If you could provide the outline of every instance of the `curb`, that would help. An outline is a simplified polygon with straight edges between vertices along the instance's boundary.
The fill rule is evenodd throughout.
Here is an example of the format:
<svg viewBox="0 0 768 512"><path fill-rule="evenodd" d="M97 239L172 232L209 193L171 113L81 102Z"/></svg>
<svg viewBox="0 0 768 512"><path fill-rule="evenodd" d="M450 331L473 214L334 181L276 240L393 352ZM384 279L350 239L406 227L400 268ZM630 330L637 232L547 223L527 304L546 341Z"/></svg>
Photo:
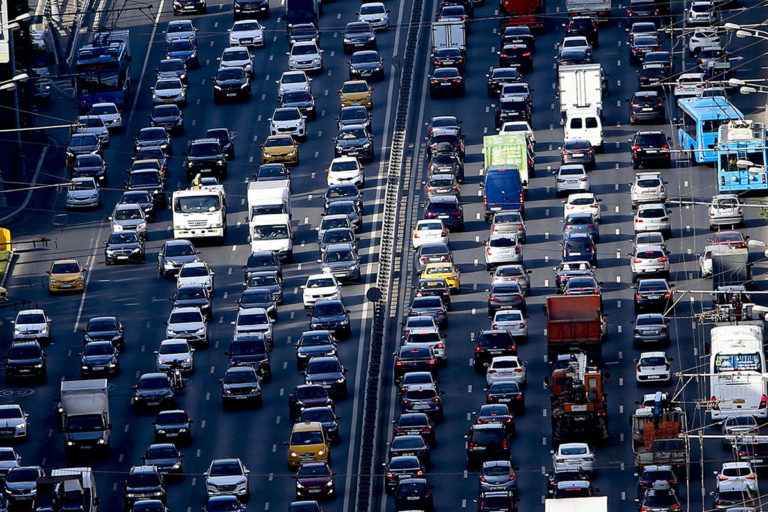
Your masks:
<svg viewBox="0 0 768 512"><path fill-rule="evenodd" d="M28 205L35 187L43 163L49 146L45 145L42 150L31 181L25 198L21 205L14 211L0 218L0 225L11 223L19 216Z"/></svg>

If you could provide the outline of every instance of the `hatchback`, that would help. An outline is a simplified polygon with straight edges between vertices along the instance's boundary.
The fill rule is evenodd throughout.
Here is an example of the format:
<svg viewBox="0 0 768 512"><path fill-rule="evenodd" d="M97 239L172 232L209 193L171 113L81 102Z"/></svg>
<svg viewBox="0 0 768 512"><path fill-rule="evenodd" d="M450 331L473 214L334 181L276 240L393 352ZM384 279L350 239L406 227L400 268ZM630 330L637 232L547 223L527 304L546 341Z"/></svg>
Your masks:
<svg viewBox="0 0 768 512"><path fill-rule="evenodd" d="M599 226L595 219L591 213L573 213L568 215L567 215L563 221L563 239L566 239L576 234L586 234L592 237L595 243L599 243L600 239L599 232Z"/></svg>
<svg viewBox="0 0 768 512"><path fill-rule="evenodd" d="M491 328L497 330L506 330L516 339L523 340L527 340L528 336L528 329L526 320L526 316L521 310L515 309L497 310L492 320Z"/></svg>
<svg viewBox="0 0 768 512"><path fill-rule="evenodd" d="M485 255L486 269L491 270L500 264L513 263L520 263L523 259L522 248L515 233L502 233L500 234L492 234L489 239L485 241Z"/></svg>
<svg viewBox="0 0 768 512"><path fill-rule="evenodd" d="M748 462L726 462L722 464L720 471L714 471L718 487L724 482L733 482L742 481L746 483L748 487L755 491L757 490L757 476L754 470Z"/></svg>
<svg viewBox="0 0 768 512"><path fill-rule="evenodd" d="M425 219L441 219L449 231L464 231L464 222L463 209L455 195L442 195L428 198L424 213Z"/></svg>
<svg viewBox="0 0 768 512"><path fill-rule="evenodd" d="M569 466L577 466L588 474L592 475L596 472L595 455L591 448L586 443L577 442L573 443L561 443L557 450L552 450L553 464L555 470L562 467Z"/></svg>
<svg viewBox="0 0 768 512"><path fill-rule="evenodd" d="M668 256L664 248L657 245L643 245L636 246L634 252L629 254L633 280L637 280L639 276L654 275L669 278L670 268L670 264Z"/></svg>
<svg viewBox="0 0 768 512"><path fill-rule="evenodd" d="M526 230L524 218L520 211L514 211L503 211L495 213L492 220L490 230L491 235L496 234L509 233L516 234L519 242L526 243Z"/></svg>
<svg viewBox="0 0 768 512"><path fill-rule="evenodd" d="M597 266L597 251L596 244L590 235L581 233L570 236L562 242L562 257L564 262L588 261L593 266Z"/></svg>
<svg viewBox="0 0 768 512"><path fill-rule="evenodd" d="M649 384L653 384L657 382L666 383L671 380L671 366L670 364L671 358L667 358L665 353L660 351L654 352L642 352L639 359L635 360L636 366L636 378L638 385Z"/></svg>
<svg viewBox="0 0 768 512"><path fill-rule="evenodd" d="M672 289L666 280L662 279L641 279L635 288L634 301L634 308L636 313L647 311L664 313L673 306Z"/></svg>
<svg viewBox="0 0 768 512"><path fill-rule="evenodd" d="M557 171L555 175L555 180L556 184L555 188L557 196L573 192L585 192L590 190L590 178L583 164L567 164L561 166Z"/></svg>
<svg viewBox="0 0 768 512"><path fill-rule="evenodd" d="M505 44L498 53L500 67L517 67L521 72L526 73L533 71L533 63L531 49L526 46L528 45L517 43Z"/></svg>
<svg viewBox="0 0 768 512"><path fill-rule="evenodd" d="M494 461L488 461L483 463L479 475L479 490L481 493L491 491L508 491L516 494L518 490L518 484L515 472L519 468L514 468L510 460L496 460Z"/></svg>
<svg viewBox="0 0 768 512"><path fill-rule="evenodd" d="M488 298L488 316L492 318L497 311L507 309L518 309L525 313L526 311L525 293L517 282L512 282L494 283L489 291Z"/></svg>
<svg viewBox="0 0 768 512"><path fill-rule="evenodd" d="M425 186L425 191L428 197L438 195L454 195L460 198L460 192L459 183L454 174L432 174L427 178L427 182Z"/></svg>
<svg viewBox="0 0 768 512"><path fill-rule="evenodd" d="M486 380L489 387L496 382L505 381L511 381L515 382L520 386L525 387L527 382L526 363L519 360L518 356L502 356L498 357L494 357L487 368Z"/></svg>
<svg viewBox="0 0 768 512"><path fill-rule="evenodd" d="M630 104L630 123L633 124L640 121L652 121L662 123L666 120L665 107L665 96L658 91L654 90L643 90L634 93L631 99L627 100Z"/></svg>
<svg viewBox="0 0 768 512"><path fill-rule="evenodd" d="M508 264L497 267L492 278L492 283L517 282L526 293L529 293L531 289L530 278L531 270L526 270L522 264Z"/></svg>
<svg viewBox="0 0 768 512"><path fill-rule="evenodd" d="M667 482L673 491L678 492L678 480L677 476L669 465L650 465L644 467L642 471L636 475L638 478L638 498L642 498L646 491L652 488L654 483L658 481Z"/></svg>
<svg viewBox="0 0 768 512"><path fill-rule="evenodd" d="M657 345L668 346L670 341L669 332L667 321L661 313L647 313L637 315L634 321L633 340L633 347L637 347L645 345Z"/></svg>
<svg viewBox="0 0 768 512"><path fill-rule="evenodd" d="M491 424L478 424L472 425L468 434L464 436L467 441L467 464L470 468L474 468L484 462L492 460L510 460L510 445L507 432L503 425L490 423Z"/></svg>
<svg viewBox="0 0 768 512"><path fill-rule="evenodd" d="M586 168L593 171L595 167L595 151L591 144L588 140L576 139L572 139L564 142L561 151L561 164L582 164Z"/></svg>
<svg viewBox="0 0 768 512"><path fill-rule="evenodd" d="M737 194L715 194L708 208L709 224L710 230L722 226L734 227L743 224L744 220L743 207Z"/></svg>
<svg viewBox="0 0 768 512"><path fill-rule="evenodd" d="M431 512L434 510L432 493L432 487L425 478L407 478L398 481L395 490L395 510L421 510Z"/></svg>
<svg viewBox="0 0 768 512"><path fill-rule="evenodd" d="M412 237L412 245L414 249L417 249L426 243L432 243L437 242L448 243L448 232L441 220L434 219L419 220L413 230Z"/></svg>

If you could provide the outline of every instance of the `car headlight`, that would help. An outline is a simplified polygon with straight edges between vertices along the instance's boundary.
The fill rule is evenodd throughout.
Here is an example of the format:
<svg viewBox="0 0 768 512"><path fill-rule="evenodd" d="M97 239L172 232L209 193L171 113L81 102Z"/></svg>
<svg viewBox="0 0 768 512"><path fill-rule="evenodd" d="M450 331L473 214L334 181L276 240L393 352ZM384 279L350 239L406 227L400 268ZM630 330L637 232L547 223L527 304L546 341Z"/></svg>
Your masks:
<svg viewBox="0 0 768 512"><path fill-rule="evenodd" d="M172 465L173 469L179 469L181 468L181 464L180 463L176 463Z"/></svg>
<svg viewBox="0 0 768 512"><path fill-rule="evenodd" d="M158 98L157 94L153 93L152 97L153 99L157 99Z"/></svg>
<svg viewBox="0 0 768 512"><path fill-rule="evenodd" d="M290 451L290 456L293 457L299 457L299 454L293 451Z"/></svg>
<svg viewBox="0 0 768 512"><path fill-rule="evenodd" d="M202 327L195 331L195 334L200 335L204 334L206 330L206 327Z"/></svg>
<svg viewBox="0 0 768 512"><path fill-rule="evenodd" d="M187 364L191 364L192 360L191 356L182 360L182 363Z"/></svg>
<svg viewBox="0 0 768 512"><path fill-rule="evenodd" d="M119 232L123 230L123 226L119 224L114 224L112 227L112 228L115 232Z"/></svg>
<svg viewBox="0 0 768 512"><path fill-rule="evenodd" d="M162 429L159 429L158 428L157 433L161 435L165 435L166 434L166 430Z"/></svg>
<svg viewBox="0 0 768 512"><path fill-rule="evenodd" d="M326 453L326 451L325 449L321 449L321 450L317 452L317 456L323 457Z"/></svg>
<svg viewBox="0 0 768 512"><path fill-rule="evenodd" d="M345 319L341 321L340 320L340 325L345 326L349 324L349 321Z"/></svg>
<svg viewBox="0 0 768 512"><path fill-rule="evenodd" d="M297 489L301 489L305 488L305 486L301 484L301 483L297 481L296 483L296 487Z"/></svg>
<svg viewBox="0 0 768 512"><path fill-rule="evenodd" d="M163 495L163 492L161 491L157 491L150 494L153 496L158 497L159 497Z"/></svg>
<svg viewBox="0 0 768 512"><path fill-rule="evenodd" d="M43 363L37 363L32 366L36 369L41 369L43 367ZM18 429L18 426L17 427Z"/></svg>
<svg viewBox="0 0 768 512"><path fill-rule="evenodd" d="M248 87L250 83L246 82L241 85L241 89L244 89Z"/></svg>
<svg viewBox="0 0 768 512"><path fill-rule="evenodd" d="M67 446L73 446L76 444L72 441L67 441Z"/></svg>
<svg viewBox="0 0 768 512"><path fill-rule="evenodd" d="M216 163L217 166L221 166L225 165L225 161L223 160L218 160Z"/></svg>
<svg viewBox="0 0 768 512"><path fill-rule="evenodd" d="M337 379L336 382L337 383L343 383L345 382L345 378L342 377L342 378Z"/></svg>
<svg viewBox="0 0 768 512"><path fill-rule="evenodd" d="M333 270L329 267L325 266L322 267L322 272L325 273L331 273L332 271Z"/></svg>
<svg viewBox="0 0 768 512"><path fill-rule="evenodd" d="M188 168L193 168L194 166L194 162L190 161L186 163Z"/></svg>
<svg viewBox="0 0 768 512"><path fill-rule="evenodd" d="M369 149L371 147L371 143L369 142L365 142L367 143L363 144L362 148L365 149Z"/></svg>
<svg viewBox="0 0 768 512"><path fill-rule="evenodd" d="M106 444L106 443L105 439L102 438L98 440L97 443L98 444L102 445Z"/></svg>
<svg viewBox="0 0 768 512"><path fill-rule="evenodd" d="M330 481L328 481L325 485L328 487L330 487L334 485L334 483L331 479Z"/></svg>
<svg viewBox="0 0 768 512"><path fill-rule="evenodd" d="M343 38L343 43L351 44L352 42L352 40L348 38L344 37L346 38Z"/></svg>

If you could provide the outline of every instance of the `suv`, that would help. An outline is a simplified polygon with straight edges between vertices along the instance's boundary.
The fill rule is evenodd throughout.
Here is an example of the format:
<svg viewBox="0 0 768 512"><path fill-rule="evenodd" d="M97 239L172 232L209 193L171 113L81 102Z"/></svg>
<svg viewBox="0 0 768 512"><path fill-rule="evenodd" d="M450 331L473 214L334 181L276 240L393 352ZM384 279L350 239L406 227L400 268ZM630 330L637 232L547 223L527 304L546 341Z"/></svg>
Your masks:
<svg viewBox="0 0 768 512"><path fill-rule="evenodd" d="M652 164L657 166L670 167L671 163L671 157L669 143L670 138L660 131L645 131L636 133L631 141L632 163L633 168L636 169L643 165Z"/></svg>
<svg viewBox="0 0 768 512"><path fill-rule="evenodd" d="M444 395L434 385L426 384L409 384L401 397L401 410L404 413L419 412L430 414L437 422L443 422L443 405L441 396Z"/></svg>
<svg viewBox="0 0 768 512"><path fill-rule="evenodd" d="M503 356L517 355L517 346L513 335L508 330L482 330L474 341L475 345L473 365L476 373L483 373L487 364L489 364L494 357Z"/></svg>
<svg viewBox="0 0 768 512"><path fill-rule="evenodd" d="M328 330L335 336L340 339L350 338L351 332L349 313L344 304L340 299L333 299L331 300L318 300L314 305L310 314L310 330Z"/></svg>
<svg viewBox="0 0 768 512"><path fill-rule="evenodd" d="M206 176L214 175L220 179L226 179L227 175L227 163L223 148L218 138L201 138L190 140L187 148L185 165L186 177L189 182L198 174Z"/></svg>
<svg viewBox="0 0 768 512"><path fill-rule="evenodd" d="M486 424L476 424L471 426L468 434L464 436L467 441L467 461L468 467L473 468L478 466L482 463L491 460L510 460L510 446L508 438L507 430L503 424L499 423L488 423Z"/></svg>
<svg viewBox="0 0 768 512"><path fill-rule="evenodd" d="M652 275L658 275L669 278L670 266L669 259L664 248L660 246L650 245L636 246L634 252L629 254L633 280L636 280L639 276Z"/></svg>
<svg viewBox="0 0 768 512"><path fill-rule="evenodd" d="M151 499L160 499L164 504L166 500L166 492L163 484L163 480L156 466L141 465L132 467L125 482L124 500L126 509L130 509L133 503L142 500Z"/></svg>
<svg viewBox="0 0 768 512"><path fill-rule="evenodd" d="M436 218L442 220L446 227L450 231L464 231L464 222L463 209L457 197L453 195L441 195L429 197L425 206L424 217L426 219Z"/></svg>
<svg viewBox="0 0 768 512"><path fill-rule="evenodd" d="M570 19L566 26L566 36L584 36L591 45L593 49L599 49L598 28L594 18L589 16L575 16L570 18Z"/></svg>
<svg viewBox="0 0 768 512"><path fill-rule="evenodd" d="M631 184L631 197L632 207L636 208L639 203L663 203L667 201L667 194L665 186L668 182L663 179L662 175L658 172L645 172L637 173L633 184Z"/></svg>
<svg viewBox="0 0 768 512"><path fill-rule="evenodd" d="M654 90L642 90L634 93L631 99L627 100L630 104L630 123L633 124L639 121L655 121L661 123L665 122L665 96L660 91Z"/></svg>
<svg viewBox="0 0 768 512"><path fill-rule="evenodd" d="M486 75L487 83L487 93L488 97L499 97L503 84L508 83L518 82L521 80L522 76L519 70L513 67L498 67L493 69Z"/></svg>

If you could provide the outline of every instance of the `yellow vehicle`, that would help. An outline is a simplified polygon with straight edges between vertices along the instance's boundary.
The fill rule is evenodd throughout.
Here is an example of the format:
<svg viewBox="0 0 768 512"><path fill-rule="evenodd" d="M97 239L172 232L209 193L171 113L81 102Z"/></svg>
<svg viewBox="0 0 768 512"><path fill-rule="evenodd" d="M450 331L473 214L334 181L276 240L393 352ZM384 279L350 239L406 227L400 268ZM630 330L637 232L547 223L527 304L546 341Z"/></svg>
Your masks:
<svg viewBox="0 0 768 512"><path fill-rule="evenodd" d="M340 103L342 107L361 105L370 110L373 108L372 95L373 88L371 88L365 80L351 80L343 83L342 88L338 91L340 95Z"/></svg>
<svg viewBox="0 0 768 512"><path fill-rule="evenodd" d="M330 443L326 437L321 422L304 421L293 425L289 441L284 443L287 447L287 460L290 469L296 469L302 462L331 462L330 451Z"/></svg>
<svg viewBox="0 0 768 512"><path fill-rule="evenodd" d="M298 144L291 135L286 134L270 135L261 146L262 150L262 163L284 163L290 165L298 165L299 161L299 151Z"/></svg>
<svg viewBox="0 0 768 512"><path fill-rule="evenodd" d="M428 263L425 267L421 275L421 279L434 278L440 278L445 279L452 293L458 293L460 288L460 271L455 267L453 263L447 262L439 262L437 263Z"/></svg>
<svg viewBox="0 0 768 512"><path fill-rule="evenodd" d="M77 260L71 259L55 260L47 272L49 277L48 282L49 293L76 291L84 292L85 284L85 274L88 270L80 266Z"/></svg>

